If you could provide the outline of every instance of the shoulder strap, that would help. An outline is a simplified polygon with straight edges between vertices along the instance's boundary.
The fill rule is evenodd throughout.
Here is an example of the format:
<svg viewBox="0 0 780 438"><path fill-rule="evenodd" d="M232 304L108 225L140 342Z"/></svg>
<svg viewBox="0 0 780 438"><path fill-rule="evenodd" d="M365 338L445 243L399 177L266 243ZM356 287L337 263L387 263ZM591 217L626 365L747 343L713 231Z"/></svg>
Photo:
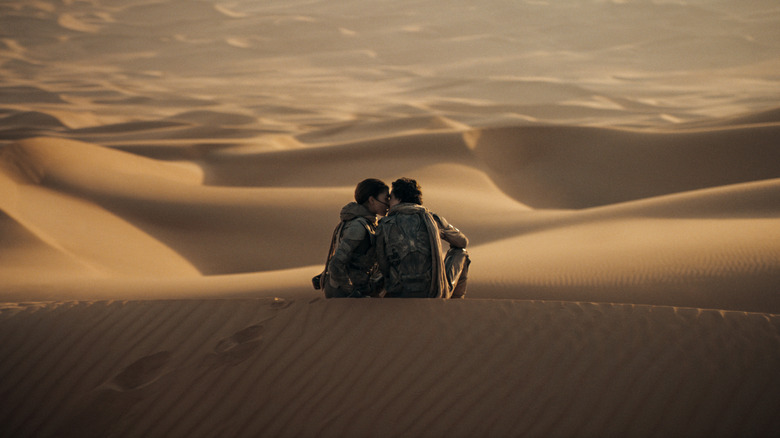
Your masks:
<svg viewBox="0 0 780 438"><path fill-rule="evenodd" d="M325 267L321 275L326 272L330 261L335 252L335 246L342 234L345 221L341 221L335 228L333 232L325 265Z"/></svg>

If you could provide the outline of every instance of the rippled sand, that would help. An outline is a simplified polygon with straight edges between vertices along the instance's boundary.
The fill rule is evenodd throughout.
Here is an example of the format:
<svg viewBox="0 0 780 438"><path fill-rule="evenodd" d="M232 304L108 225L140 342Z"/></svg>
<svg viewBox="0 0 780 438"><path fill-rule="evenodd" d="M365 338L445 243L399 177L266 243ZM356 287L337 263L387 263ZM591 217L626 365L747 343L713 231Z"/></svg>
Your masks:
<svg viewBox="0 0 780 438"><path fill-rule="evenodd" d="M778 436L780 244L780 10L774 1L452 1L277 1L115 0L0 3L0 303L0 436ZM425 204L469 235L472 261L467 300L324 300L308 281L320 271L340 207L351 200L355 184L368 176L390 181L402 176L415 177L423 187Z"/></svg>

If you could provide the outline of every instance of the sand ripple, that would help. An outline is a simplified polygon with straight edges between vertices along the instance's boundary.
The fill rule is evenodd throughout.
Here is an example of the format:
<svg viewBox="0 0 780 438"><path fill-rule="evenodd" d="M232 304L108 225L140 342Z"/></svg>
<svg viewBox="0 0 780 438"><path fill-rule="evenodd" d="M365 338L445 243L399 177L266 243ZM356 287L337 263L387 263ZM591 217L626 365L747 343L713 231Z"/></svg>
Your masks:
<svg viewBox="0 0 780 438"><path fill-rule="evenodd" d="M61 303L6 306L0 314L0 370L5 401L0 412L1 434L12 436L366 436L770 436L780 431L776 410L780 385L776 370L780 363L780 320L774 315L664 307L544 302L481 301L465 302L414 301L338 301L290 302L272 300Z"/></svg>

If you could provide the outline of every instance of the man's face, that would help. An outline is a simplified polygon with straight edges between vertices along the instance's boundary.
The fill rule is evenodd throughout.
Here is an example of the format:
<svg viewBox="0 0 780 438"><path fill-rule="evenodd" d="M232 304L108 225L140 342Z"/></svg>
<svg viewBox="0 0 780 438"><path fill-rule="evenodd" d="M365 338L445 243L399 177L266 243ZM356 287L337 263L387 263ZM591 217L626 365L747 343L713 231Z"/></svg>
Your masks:
<svg viewBox="0 0 780 438"><path fill-rule="evenodd" d="M389 206L392 207L399 204L400 202L400 200L394 196L395 195L391 193L389 197Z"/></svg>

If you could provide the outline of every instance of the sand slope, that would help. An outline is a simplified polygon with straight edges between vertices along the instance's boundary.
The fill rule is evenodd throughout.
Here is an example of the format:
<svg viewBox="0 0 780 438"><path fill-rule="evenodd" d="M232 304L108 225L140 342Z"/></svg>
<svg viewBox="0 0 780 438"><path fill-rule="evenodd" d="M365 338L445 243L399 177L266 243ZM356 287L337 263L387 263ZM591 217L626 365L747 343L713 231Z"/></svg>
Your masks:
<svg viewBox="0 0 780 438"><path fill-rule="evenodd" d="M777 316L664 307L549 302L376 300L344 301L264 299L260 300L154 301L31 304L4 308L0 315L2 387L6 407L0 413L4 436L346 436L697 436L771 436L780 432L776 409L779 391L780 335Z"/></svg>
<svg viewBox="0 0 780 438"><path fill-rule="evenodd" d="M5 194L2 203L9 231L18 237L4 242L21 255L19 241L35 236L25 254L40 254L41 262L51 260L46 277L28 278L30 259L20 256L4 266L7 298L41 285L41 293L28 299L50 299L48 289L60 278L63 291L80 289L72 298L92 299L111 296L97 289L106 283L79 282L78 278L129 276L154 278L275 272L320 265L339 205L350 199L352 182L367 176L413 175L424 183L426 204L468 233L472 240L474 297L490 297L660 304L779 313L780 305L773 285L780 284L780 237L777 233L780 197L774 128L761 126L699 133L687 132L648 135L643 133L602 129L578 130L518 128L421 133L339 144L265 152L217 150L193 163L163 161L72 140L39 138L20 141L2 150ZM274 282L244 283L240 292L226 282L224 296L274 293ZM708 168L687 172L681 166L693 167L694 158L708 156ZM559 202L567 210L531 209L537 202ZM298 280L302 292L309 288L308 279L320 268L314 266ZM387 148L399 153L397 158L376 160ZM214 277L205 289L218 296ZM610 181L632 181L608 190ZM752 152L747 153L733 144L749 144ZM580 160L586 150L599 159ZM170 285L156 289L170 298ZM607 199L628 201L602 205ZM556 178L555 168L568 178Z"/></svg>

